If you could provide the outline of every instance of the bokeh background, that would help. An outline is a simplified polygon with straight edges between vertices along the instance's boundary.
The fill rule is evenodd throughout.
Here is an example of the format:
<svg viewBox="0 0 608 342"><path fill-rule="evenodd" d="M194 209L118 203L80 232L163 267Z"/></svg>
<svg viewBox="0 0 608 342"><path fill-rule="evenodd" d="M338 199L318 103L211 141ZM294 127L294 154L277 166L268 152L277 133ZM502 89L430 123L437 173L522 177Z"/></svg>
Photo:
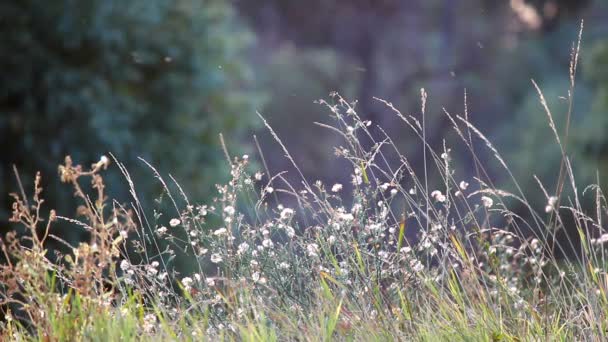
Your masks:
<svg viewBox="0 0 608 342"><path fill-rule="evenodd" d="M218 134L222 132L231 154L258 157L253 138L256 134L271 172L293 170L256 115L262 113L285 142L308 179L349 184L351 169L333 154L332 146L341 145L340 137L313 124L330 121L328 109L314 102L335 90L350 100L358 100L357 113L386 129L415 165L420 165L422 153L416 139L385 106L372 99L377 96L391 102L404 113L420 115L420 87L428 91L427 120L430 144L440 149L443 141L456 143L456 136L442 112L442 107L455 114L463 113L466 88L470 118L497 146L532 200L544 201L532 175L549 184L556 184L560 155L530 79L534 79L543 89L561 132L567 107L571 50L584 18L585 26L568 147L581 185L597 181L608 184L608 2L601 0L410 0L266 0L262 1L180 0L24 0L0 2L0 227L5 233L11 205L7 194L18 190L12 165L16 166L27 190L37 169L42 173L48 208L56 208L61 216L75 216L75 203L71 190L60 184L56 167L68 153L76 162L90 165L109 152L126 165L136 181L138 192L144 203L151 203L163 192L153 174L137 157L145 158L163 174L173 174L195 203L209 202L216 183L226 180L229 174ZM125 178L113 167L106 175L110 195L121 201L129 201ZM464 151L454 150L456 174L471 179L474 168ZM490 156L481 152L497 185L510 186ZM85 233L71 227L64 232L67 241L76 242Z"/></svg>

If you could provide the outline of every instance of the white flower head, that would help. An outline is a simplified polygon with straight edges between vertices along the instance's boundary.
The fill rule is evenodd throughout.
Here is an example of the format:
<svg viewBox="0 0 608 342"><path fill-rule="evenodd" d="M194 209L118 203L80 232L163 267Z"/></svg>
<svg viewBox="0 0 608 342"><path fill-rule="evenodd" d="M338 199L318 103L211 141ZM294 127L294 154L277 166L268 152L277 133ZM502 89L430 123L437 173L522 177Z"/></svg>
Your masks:
<svg viewBox="0 0 608 342"><path fill-rule="evenodd" d="M216 264L222 262L223 260L223 259L220 254L216 253L215 253L211 255L211 262Z"/></svg>
<svg viewBox="0 0 608 342"><path fill-rule="evenodd" d="M294 210L290 208L286 208L282 210L280 216L283 220L291 218L294 214Z"/></svg>
<svg viewBox="0 0 608 342"><path fill-rule="evenodd" d="M338 183L337 183L333 185L331 191L335 193L340 192L343 188L342 184Z"/></svg>
<svg viewBox="0 0 608 342"><path fill-rule="evenodd" d="M172 218L174 219L171 219L169 223L171 227L175 227L181 223L182 222L178 219L176 218Z"/></svg>
<svg viewBox="0 0 608 342"><path fill-rule="evenodd" d="M223 227L221 228L220 228L214 231L213 233L215 236L219 236L226 235L227 233L227 229Z"/></svg>
<svg viewBox="0 0 608 342"><path fill-rule="evenodd" d="M120 268L124 271L126 271L130 268L130 264L127 260L123 259L120 264Z"/></svg>
<svg viewBox="0 0 608 342"><path fill-rule="evenodd" d="M545 208L545 212L549 213L550 212L554 210L558 199L556 196L552 196L548 198L548 202Z"/></svg>
<svg viewBox="0 0 608 342"><path fill-rule="evenodd" d="M445 202L446 198L447 197L440 192L442 191L436 190L435 190L431 192L431 196L435 201L440 202Z"/></svg>
<svg viewBox="0 0 608 342"><path fill-rule="evenodd" d="M468 188L469 184L469 183L463 180L459 184L459 188L462 190L466 190Z"/></svg>
<svg viewBox="0 0 608 342"><path fill-rule="evenodd" d="M308 244L306 248L307 250L308 255L314 257L318 255L318 245L314 243L310 244Z"/></svg>
<svg viewBox="0 0 608 342"><path fill-rule="evenodd" d="M183 286L186 287L190 287L192 285L193 281L194 280L190 277L184 277L181 281Z"/></svg>
<svg viewBox="0 0 608 342"><path fill-rule="evenodd" d="M493 206L494 202L492 198L486 196L482 196L481 199L482 203L484 207L489 208Z"/></svg>
<svg viewBox="0 0 608 342"><path fill-rule="evenodd" d="M240 243L237 250L237 254L240 255L244 254L249 248L250 247L248 243L244 242Z"/></svg>
<svg viewBox="0 0 608 342"><path fill-rule="evenodd" d="M232 206L227 206L224 208L224 212L228 215L230 216L234 215L235 211L234 207Z"/></svg>

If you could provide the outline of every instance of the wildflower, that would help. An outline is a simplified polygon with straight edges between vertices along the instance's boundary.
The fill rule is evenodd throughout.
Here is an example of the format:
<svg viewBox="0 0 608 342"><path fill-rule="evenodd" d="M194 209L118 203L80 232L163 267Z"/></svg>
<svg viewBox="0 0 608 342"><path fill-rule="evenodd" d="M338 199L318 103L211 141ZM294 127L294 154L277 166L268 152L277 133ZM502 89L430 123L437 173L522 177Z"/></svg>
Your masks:
<svg viewBox="0 0 608 342"><path fill-rule="evenodd" d="M120 264L120 268L124 271L126 271L130 268L130 264L127 260L123 259Z"/></svg>
<svg viewBox="0 0 608 342"><path fill-rule="evenodd" d="M214 287L216 283L215 280L215 278L207 278L205 282L206 282L206 285L210 287Z"/></svg>
<svg viewBox="0 0 608 342"><path fill-rule="evenodd" d="M419 272L423 270L424 268L424 267L420 261L416 259L414 259L410 261L410 266L414 272Z"/></svg>
<svg viewBox="0 0 608 342"><path fill-rule="evenodd" d="M389 183L382 183L384 184L380 185L380 188L384 191L388 190L388 189L390 185Z"/></svg>
<svg viewBox="0 0 608 342"><path fill-rule="evenodd" d="M442 194L441 191L437 190L435 190L431 192L431 196L435 201L440 202L445 202L446 198L445 195Z"/></svg>
<svg viewBox="0 0 608 342"><path fill-rule="evenodd" d="M548 203L545 208L545 212L548 213L554 210L555 209L555 205L557 202L557 197L553 196L552 196L548 198Z"/></svg>
<svg viewBox="0 0 608 342"><path fill-rule="evenodd" d="M306 248L309 256L314 257L318 256L318 245L313 243L312 244L308 244Z"/></svg>
<svg viewBox="0 0 608 342"><path fill-rule="evenodd" d="M406 254L410 253L412 249L410 247L406 246L407 247L402 247L400 250L400 252Z"/></svg>
<svg viewBox="0 0 608 342"><path fill-rule="evenodd" d="M260 172L256 172L254 176L254 177L256 181L260 181L262 178L262 173Z"/></svg>
<svg viewBox="0 0 608 342"><path fill-rule="evenodd" d="M294 228L290 226L286 226L285 228L286 234L287 232L288 237L293 238L295 235L295 230Z"/></svg>
<svg viewBox="0 0 608 342"><path fill-rule="evenodd" d="M416 193L416 189L414 188L410 188L408 192L410 195L415 195Z"/></svg>
<svg viewBox="0 0 608 342"><path fill-rule="evenodd" d="M219 236L226 235L227 233L227 229L223 227L221 228L220 228L214 231L213 233L215 236Z"/></svg>
<svg viewBox="0 0 608 342"><path fill-rule="evenodd" d="M482 196L481 199L482 203L484 207L488 208L492 207L494 202L493 202L492 198L486 196Z"/></svg>
<svg viewBox="0 0 608 342"><path fill-rule="evenodd" d="M230 216L234 215L235 211L234 207L232 206L228 206L224 208L224 212Z"/></svg>
<svg viewBox="0 0 608 342"><path fill-rule="evenodd" d="M342 190L343 186L341 185L343 184L337 183L333 185L331 191L335 193L336 193Z"/></svg>
<svg viewBox="0 0 608 342"><path fill-rule="evenodd" d="M354 216L352 214L348 213L339 212L337 215L337 219L341 221L348 222L352 221L354 220Z"/></svg>
<svg viewBox="0 0 608 342"><path fill-rule="evenodd" d="M468 188L469 184L469 183L463 180L459 184L459 188L462 190L466 190Z"/></svg>
<svg viewBox="0 0 608 342"><path fill-rule="evenodd" d="M238 246L237 251L237 255L241 255L248 251L248 250L250 246L245 242L243 242Z"/></svg>
<svg viewBox="0 0 608 342"><path fill-rule="evenodd" d="M215 253L211 255L211 262L214 263L219 263L223 260L220 254L216 253Z"/></svg>
<svg viewBox="0 0 608 342"><path fill-rule="evenodd" d="M107 168L110 162L109 158L107 156L103 155L100 158L100 159L95 166L97 168L101 168L102 166L105 170Z"/></svg>
<svg viewBox="0 0 608 342"><path fill-rule="evenodd" d="M272 248L274 244L273 244L272 240L268 239L265 239L262 241L262 245L266 248Z"/></svg>
<svg viewBox="0 0 608 342"><path fill-rule="evenodd" d="M391 196L393 196L397 195L398 191L396 188L393 188L390 192Z"/></svg>
<svg viewBox="0 0 608 342"><path fill-rule="evenodd" d="M266 186L265 192L267 192L269 194L273 193L274 190L273 187L269 186L267 188Z"/></svg>
<svg viewBox="0 0 608 342"><path fill-rule="evenodd" d="M294 213L294 210L290 208L286 208L282 210L280 215L281 219L288 219L292 217Z"/></svg>
<svg viewBox="0 0 608 342"><path fill-rule="evenodd" d="M336 237L333 235L332 235L328 238L328 242L331 244L334 244L336 240Z"/></svg>
<svg viewBox="0 0 608 342"><path fill-rule="evenodd" d="M182 285L186 288L189 289L193 282L193 279L190 277L184 277L181 281Z"/></svg>
<svg viewBox="0 0 608 342"><path fill-rule="evenodd" d="M176 218L172 218L174 219L171 219L169 223L171 227L175 227L181 223L182 222L178 219Z"/></svg>
<svg viewBox="0 0 608 342"><path fill-rule="evenodd" d="M290 267L289 263L285 262L281 262L278 266L279 269L288 269Z"/></svg>
<svg viewBox="0 0 608 342"><path fill-rule="evenodd" d="M144 332L149 333L153 331L156 326L157 320L156 316L153 314L146 314L143 319L143 328Z"/></svg>
<svg viewBox="0 0 608 342"><path fill-rule="evenodd" d="M596 240L597 244L602 244L608 241L608 234L603 234Z"/></svg>

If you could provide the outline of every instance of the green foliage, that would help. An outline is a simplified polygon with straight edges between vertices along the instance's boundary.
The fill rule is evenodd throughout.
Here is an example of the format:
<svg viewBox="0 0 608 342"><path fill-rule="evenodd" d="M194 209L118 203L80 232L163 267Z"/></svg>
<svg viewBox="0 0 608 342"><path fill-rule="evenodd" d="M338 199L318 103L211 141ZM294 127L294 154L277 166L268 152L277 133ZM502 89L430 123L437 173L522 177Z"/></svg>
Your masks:
<svg viewBox="0 0 608 342"><path fill-rule="evenodd" d="M4 69L0 76L0 162L1 188L16 191L11 165L15 163L26 180L38 169L46 176L55 174L57 161L68 153L79 160L96 162L100 155L111 152L133 172L139 170L149 173L135 157L141 156L161 170L171 170L193 197L205 194L219 176L218 167L223 161L217 133L223 132L233 138L244 128L251 126L257 96L247 88L252 75L244 60L244 52L252 36L238 23L236 15L228 3L220 0L196 1L139 0L126 2L113 0L54 1L25 0L0 4L0 26L1 37L0 63ZM154 181L152 177L145 177L144 183L138 183L138 190L147 190ZM62 208L60 198L50 198L53 207ZM49 184L51 194L59 193L54 184ZM1 208L7 208L7 202L1 202Z"/></svg>

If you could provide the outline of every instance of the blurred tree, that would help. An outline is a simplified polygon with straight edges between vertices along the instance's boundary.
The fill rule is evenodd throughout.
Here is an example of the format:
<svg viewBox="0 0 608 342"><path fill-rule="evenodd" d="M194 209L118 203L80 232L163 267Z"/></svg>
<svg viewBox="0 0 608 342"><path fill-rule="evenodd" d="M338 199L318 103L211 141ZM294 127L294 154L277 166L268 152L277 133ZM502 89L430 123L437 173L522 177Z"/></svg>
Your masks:
<svg viewBox="0 0 608 342"><path fill-rule="evenodd" d="M584 159L591 167L593 171L598 170L602 176L601 185L607 184L608 170L608 40L604 39L595 43L591 49L588 58L588 62L584 64L584 74L591 81L594 86L595 91L591 109L581 124L581 129L584 133L579 136L578 141L578 146Z"/></svg>
<svg viewBox="0 0 608 342"><path fill-rule="evenodd" d="M253 74L245 63L245 50L252 37L241 24L228 2L221 0L138 0L125 2L117 0L61 0L57 1L24 0L0 2L0 64L3 68L0 78L0 171L1 210L8 209L6 192L17 190L11 164L16 164L25 181L31 179L36 170L41 170L50 207L57 207L60 214L71 215L64 202L72 193L58 187L57 166L68 153L80 164L96 162L100 155L111 152L135 174L144 173L136 185L141 195L156 196L151 187L156 182L150 172L135 158L141 156L164 172L171 171L187 190L189 195L198 196L208 194L225 163L218 141L218 133L225 132L234 137L253 122L258 96L247 88ZM109 177L115 182L122 177L118 174ZM1 211L0 222L8 217ZM121 190L127 191L124 181Z"/></svg>

